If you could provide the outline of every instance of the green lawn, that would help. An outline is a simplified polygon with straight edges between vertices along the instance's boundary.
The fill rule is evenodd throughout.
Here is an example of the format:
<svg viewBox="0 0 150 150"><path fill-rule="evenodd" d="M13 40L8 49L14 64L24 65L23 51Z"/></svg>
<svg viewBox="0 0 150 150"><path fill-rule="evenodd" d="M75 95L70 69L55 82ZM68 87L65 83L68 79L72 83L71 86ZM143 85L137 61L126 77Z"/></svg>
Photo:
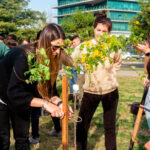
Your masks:
<svg viewBox="0 0 150 150"><path fill-rule="evenodd" d="M136 101L140 101L142 96L143 89L141 85L141 81L136 77L118 77L120 85L119 90L120 98L118 106L117 115L117 121L116 125L117 133L117 144L118 150L128 150L130 138L132 133L135 120L135 116L130 113L130 107L127 105L130 104ZM103 117L103 113L102 109L101 104L100 104L92 120L88 138L88 150L105 150L104 145L104 138ZM61 138L51 137L46 133L53 128L53 125L50 116L44 116L40 118L40 144L38 145L32 146L32 150L60 150L62 149L61 144ZM150 140L150 133L148 130L147 123L144 116L142 120L139 132L135 143L134 150L143 150L143 144L149 140ZM74 132L73 127L73 121L72 119L69 123L69 150L73 150L73 145L74 147L73 140L74 139L73 132ZM11 138L11 150L13 150L13 146L14 142Z"/></svg>

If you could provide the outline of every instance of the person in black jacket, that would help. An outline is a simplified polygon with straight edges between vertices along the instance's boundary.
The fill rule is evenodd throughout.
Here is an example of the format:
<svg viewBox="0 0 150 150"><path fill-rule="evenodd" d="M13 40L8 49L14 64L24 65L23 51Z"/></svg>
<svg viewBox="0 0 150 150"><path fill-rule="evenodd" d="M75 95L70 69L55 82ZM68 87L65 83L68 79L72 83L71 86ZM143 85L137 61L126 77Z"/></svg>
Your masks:
<svg viewBox="0 0 150 150"><path fill-rule="evenodd" d="M1 117L0 126L0 150L9 150L10 138L10 125L9 121L11 120L14 134L15 142L15 146L16 150L30 150L30 146L28 138L29 138L29 125L30 111L30 107L42 107L54 117L58 117L63 118L64 114L62 110L62 106L61 99L56 96L51 97L55 91L53 87L55 83L59 69L61 61L67 65L72 65L72 59L60 48L63 44L63 40L65 37L64 33L61 28L61 27L56 24L51 23L45 27L40 35L40 39L36 42L32 44L20 47L16 47L5 56L0 62L0 71L1 69L0 78L0 119ZM42 48L45 48L47 56L50 60L50 80L43 82L36 83L32 84L28 84L24 81L29 78L23 74L28 70L27 56L32 53L36 53L36 59L40 62L40 57L36 52ZM69 105L69 117L71 117L73 112Z"/></svg>

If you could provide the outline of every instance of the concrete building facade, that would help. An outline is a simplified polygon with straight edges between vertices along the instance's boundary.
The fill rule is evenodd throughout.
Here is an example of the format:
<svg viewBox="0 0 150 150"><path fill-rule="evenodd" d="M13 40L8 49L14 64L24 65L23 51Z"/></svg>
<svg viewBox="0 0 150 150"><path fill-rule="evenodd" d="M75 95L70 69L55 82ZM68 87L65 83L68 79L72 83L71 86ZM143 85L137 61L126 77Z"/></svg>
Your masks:
<svg viewBox="0 0 150 150"><path fill-rule="evenodd" d="M129 20L133 18L135 16L137 16L137 14L140 10L139 3L138 5L138 0L57 0L58 4L58 6L54 8L58 10L57 16L54 16L58 18L58 23L61 24L61 21L64 16L69 16L76 12L77 8L78 9L85 12L97 12L101 10L105 10L107 12L107 16L111 19L113 23L113 27L112 34L118 35L123 34L127 36L128 37L130 33L129 30Z"/></svg>

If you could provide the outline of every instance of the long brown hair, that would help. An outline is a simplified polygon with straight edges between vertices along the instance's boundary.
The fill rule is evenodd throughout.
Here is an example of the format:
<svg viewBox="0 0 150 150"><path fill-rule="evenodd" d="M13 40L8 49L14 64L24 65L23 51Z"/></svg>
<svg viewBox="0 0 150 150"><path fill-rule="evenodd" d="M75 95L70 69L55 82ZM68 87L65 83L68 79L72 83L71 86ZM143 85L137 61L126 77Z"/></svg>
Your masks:
<svg viewBox="0 0 150 150"><path fill-rule="evenodd" d="M60 39L65 39L65 35L61 27L58 25L54 23L50 23L44 28L40 34L40 36L38 42L38 50L41 50L39 49L44 48L46 50L47 56L50 60L50 66L49 64L50 72L50 81L47 81L43 83L38 83L37 86L38 91L40 95L44 98L48 98L52 96L53 94L53 90L52 90L58 74L60 67L60 55L58 55L55 57L52 56L51 46L51 42L54 40ZM43 59L43 58L37 54L37 59L40 63Z"/></svg>

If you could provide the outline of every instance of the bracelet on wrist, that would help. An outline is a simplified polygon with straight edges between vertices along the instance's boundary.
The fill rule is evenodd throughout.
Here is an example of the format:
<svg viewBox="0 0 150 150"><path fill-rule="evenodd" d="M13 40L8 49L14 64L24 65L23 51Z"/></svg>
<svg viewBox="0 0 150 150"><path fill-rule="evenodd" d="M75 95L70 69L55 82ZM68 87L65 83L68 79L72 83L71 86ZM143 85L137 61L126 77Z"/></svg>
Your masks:
<svg viewBox="0 0 150 150"><path fill-rule="evenodd" d="M144 54L146 55L144 56L150 56L150 52L148 52Z"/></svg>
<svg viewBox="0 0 150 150"><path fill-rule="evenodd" d="M48 106L48 102L43 100L42 104L42 108L45 110L47 110Z"/></svg>
<svg viewBox="0 0 150 150"><path fill-rule="evenodd" d="M62 101L59 101L57 104L57 106L60 106L62 103Z"/></svg>

